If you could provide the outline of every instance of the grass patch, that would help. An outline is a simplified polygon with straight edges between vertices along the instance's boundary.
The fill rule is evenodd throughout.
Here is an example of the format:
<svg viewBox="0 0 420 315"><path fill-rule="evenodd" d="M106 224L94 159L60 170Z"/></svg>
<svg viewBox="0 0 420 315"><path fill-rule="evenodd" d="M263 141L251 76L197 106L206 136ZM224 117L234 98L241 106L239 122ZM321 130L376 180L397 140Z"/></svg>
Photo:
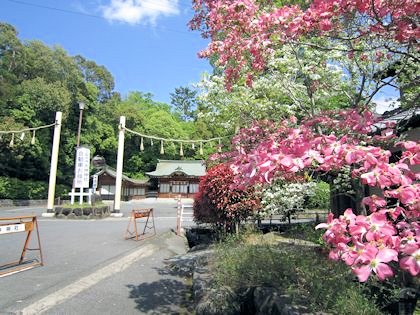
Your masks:
<svg viewBox="0 0 420 315"><path fill-rule="evenodd" d="M322 236L326 230L324 229L315 230L316 223L310 222L312 223L307 223L295 224L291 225L286 231L282 232L282 236L293 239L307 240L320 245L324 245L324 241L322 240Z"/></svg>
<svg viewBox="0 0 420 315"><path fill-rule="evenodd" d="M215 285L221 287L228 286L236 290L248 287L266 286L278 288L281 292L289 295L294 303L308 307L310 311L325 311L337 314L382 314L376 305L364 295L366 288L357 282L346 265L327 260L319 248L280 243L274 234L266 235L260 235L253 233L239 237L230 237L216 246L216 257L212 266L215 277Z"/></svg>

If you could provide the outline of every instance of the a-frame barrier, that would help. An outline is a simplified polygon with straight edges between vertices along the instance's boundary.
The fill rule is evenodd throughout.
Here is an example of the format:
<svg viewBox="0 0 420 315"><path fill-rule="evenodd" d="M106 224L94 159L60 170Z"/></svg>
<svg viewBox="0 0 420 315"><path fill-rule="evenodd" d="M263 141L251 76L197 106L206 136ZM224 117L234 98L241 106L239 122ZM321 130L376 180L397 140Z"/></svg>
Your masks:
<svg viewBox="0 0 420 315"><path fill-rule="evenodd" d="M33 268L37 266L43 266L43 259L41 245L40 241L38 224L36 216L5 217L0 218L0 235L7 234L25 232L27 233L24 245L21 254L20 259L16 261L0 265L0 277L7 276L19 272ZM36 230L38 248L28 248L33 231ZM27 251L38 251L38 257L29 259L25 259Z"/></svg>
<svg viewBox="0 0 420 315"><path fill-rule="evenodd" d="M133 209L131 214L125 235L125 239L135 239L136 241L145 239L156 235L156 231L154 221L153 208L148 208L144 209ZM142 218L146 220L140 223L144 224L143 232L140 235L137 226L137 219L142 219ZM151 234L146 236L146 229L153 229L153 234ZM131 224L133 226L131 229Z"/></svg>

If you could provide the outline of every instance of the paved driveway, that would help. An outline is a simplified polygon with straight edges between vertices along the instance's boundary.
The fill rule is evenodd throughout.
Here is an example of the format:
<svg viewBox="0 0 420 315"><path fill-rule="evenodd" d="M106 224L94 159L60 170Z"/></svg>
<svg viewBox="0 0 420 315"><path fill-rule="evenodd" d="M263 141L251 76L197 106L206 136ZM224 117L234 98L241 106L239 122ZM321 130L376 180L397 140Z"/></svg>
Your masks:
<svg viewBox="0 0 420 315"><path fill-rule="evenodd" d="M185 249L183 240L168 231L176 228L176 200L148 200L122 203L123 218L109 218L98 220L74 220L43 218L39 216L39 229L44 258L45 266L36 268L5 277L0 278L0 313L17 313L23 310L25 314L32 314L30 309L39 310L33 314L43 313L48 314L114 314L119 307L125 311L120 314L156 314L156 307L162 307L163 300L157 300L145 308L141 289L146 289L148 283L160 283L164 287L170 284L183 285L182 281L164 278L156 271L162 267L162 259ZM155 223L158 236L148 241L125 240L123 236L128 223L128 216L131 209L154 207ZM24 240L24 233L0 235L0 264L18 259ZM46 209L42 207L18 207L16 208L0 208L0 217L33 214L39 215ZM170 314L176 306L168 304L166 309ZM95 309L98 300L103 301ZM59 299L56 292L61 292ZM140 300L143 306L137 305ZM191 203L191 199L183 202ZM176 246L170 246L174 241ZM120 298L117 304L116 296Z"/></svg>

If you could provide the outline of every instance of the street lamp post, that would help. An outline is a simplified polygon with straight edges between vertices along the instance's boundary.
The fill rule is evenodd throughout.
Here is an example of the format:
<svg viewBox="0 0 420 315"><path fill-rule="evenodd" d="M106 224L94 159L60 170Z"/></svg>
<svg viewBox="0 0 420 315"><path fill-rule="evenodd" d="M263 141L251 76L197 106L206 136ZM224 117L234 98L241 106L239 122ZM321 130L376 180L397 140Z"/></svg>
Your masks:
<svg viewBox="0 0 420 315"><path fill-rule="evenodd" d="M83 102L79 102L79 111L80 109L79 116L79 121L77 137L77 149L80 145L80 136L81 132L82 118L84 106L85 104Z"/></svg>
<svg viewBox="0 0 420 315"><path fill-rule="evenodd" d="M75 170L72 184L71 203L73 205L76 193L75 191L76 187L76 179L78 166L77 165L77 153L80 147L80 141L81 129L82 123L83 111L85 104L82 102L78 102L80 112L79 113L78 131L77 134L76 152L75 163ZM83 190L81 187L81 192L82 194ZM81 194L80 198L83 198Z"/></svg>

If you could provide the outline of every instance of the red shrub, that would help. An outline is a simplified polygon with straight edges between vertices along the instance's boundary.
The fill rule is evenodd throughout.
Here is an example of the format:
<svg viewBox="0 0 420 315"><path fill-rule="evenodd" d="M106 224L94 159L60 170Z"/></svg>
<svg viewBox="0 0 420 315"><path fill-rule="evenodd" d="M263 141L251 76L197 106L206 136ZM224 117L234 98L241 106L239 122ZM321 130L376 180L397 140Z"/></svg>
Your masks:
<svg viewBox="0 0 420 315"><path fill-rule="evenodd" d="M220 164L208 170L207 174L201 178L199 186L199 191L195 197L194 206L194 216L197 221L208 223L230 223L237 222L247 217L260 207L260 199L254 195L254 190L250 188L244 191L231 188L234 177L233 173L229 166L225 164Z"/></svg>

